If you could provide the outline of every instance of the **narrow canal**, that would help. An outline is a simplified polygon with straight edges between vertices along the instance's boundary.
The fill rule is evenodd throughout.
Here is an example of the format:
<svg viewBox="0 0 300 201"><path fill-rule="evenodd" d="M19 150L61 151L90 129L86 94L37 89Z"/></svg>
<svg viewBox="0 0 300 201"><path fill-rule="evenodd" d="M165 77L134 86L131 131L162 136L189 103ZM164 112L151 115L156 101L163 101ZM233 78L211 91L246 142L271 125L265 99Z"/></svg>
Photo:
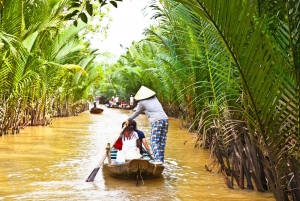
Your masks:
<svg viewBox="0 0 300 201"><path fill-rule="evenodd" d="M103 108L104 112L99 115L93 115L87 111L75 117L62 118L54 119L51 125L46 127L27 127L18 134L14 135L10 134L0 137L0 200L108 200L112 201L117 200L156 200L160 201L187 200L191 201L195 200L208 201L220 200L256 201L275 201L274 196L270 193L260 193L248 190L240 190L236 184L234 189L229 189L224 183L222 176L218 173L205 171L204 165L208 162L210 153L201 149L194 149L192 141L183 146L184 141L190 138L186 130L181 130L176 119L170 119L170 125L166 148L165 161L165 169L161 177L153 180L145 180L143 185L136 187L135 181L110 178L101 168L93 182L85 182L85 180L98 163L104 151L106 144L116 137L120 133L122 123L132 112L128 110L123 110ZM148 141L149 135L149 124L144 114L136 119L139 129L143 130Z"/></svg>

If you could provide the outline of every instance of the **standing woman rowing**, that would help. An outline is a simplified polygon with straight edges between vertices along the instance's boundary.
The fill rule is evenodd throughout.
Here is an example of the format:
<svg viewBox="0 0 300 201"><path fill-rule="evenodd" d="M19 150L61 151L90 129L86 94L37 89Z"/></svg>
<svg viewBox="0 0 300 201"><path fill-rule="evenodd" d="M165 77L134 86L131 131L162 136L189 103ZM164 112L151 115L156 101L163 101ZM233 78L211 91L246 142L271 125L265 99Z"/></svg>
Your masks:
<svg viewBox="0 0 300 201"><path fill-rule="evenodd" d="M145 112L146 115L151 125L151 133L150 138L151 146L153 153L153 157L155 162L162 163L164 162L164 154L168 129L168 117L164 111L161 104L158 100L155 95L156 93L150 89L144 86L142 86L137 93L134 98L135 100L139 101L137 105L136 110L126 121L126 125L129 125L131 120L137 117L140 113Z"/></svg>

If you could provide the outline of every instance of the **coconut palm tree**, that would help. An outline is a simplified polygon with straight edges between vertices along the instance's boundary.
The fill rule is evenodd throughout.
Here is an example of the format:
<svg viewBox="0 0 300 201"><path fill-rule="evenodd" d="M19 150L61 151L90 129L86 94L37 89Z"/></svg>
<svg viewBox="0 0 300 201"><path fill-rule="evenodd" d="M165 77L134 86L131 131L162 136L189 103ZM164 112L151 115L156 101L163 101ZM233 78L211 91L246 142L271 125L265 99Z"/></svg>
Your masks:
<svg viewBox="0 0 300 201"><path fill-rule="evenodd" d="M261 1L208 1L204 0L190 1L177 0L194 14L212 25L233 63L232 68L237 71L239 79L233 81L236 83L240 82L239 86L242 96L238 105L234 106L231 113L235 110L242 114L243 119L231 119L228 123L236 122L243 120L247 129L243 132L237 132L240 127L225 125L233 135L236 135L244 140L239 143L241 155L252 155L255 163L261 162L264 170L259 170L257 164L251 167L257 178L264 173L273 192L277 200L288 200L289 195L294 199L300 195L299 190L292 187L299 187L299 178L298 174L299 166L297 153L299 144L299 71L298 67L299 53L297 49L299 45L299 29L295 28L299 25L299 12L294 11L300 6L298 1L281 2ZM247 145L252 147L248 153L241 147ZM220 127L218 122L215 133L220 134ZM246 167L241 160L241 170ZM274 14L279 18L273 22ZM280 24L281 29L273 29Z"/></svg>

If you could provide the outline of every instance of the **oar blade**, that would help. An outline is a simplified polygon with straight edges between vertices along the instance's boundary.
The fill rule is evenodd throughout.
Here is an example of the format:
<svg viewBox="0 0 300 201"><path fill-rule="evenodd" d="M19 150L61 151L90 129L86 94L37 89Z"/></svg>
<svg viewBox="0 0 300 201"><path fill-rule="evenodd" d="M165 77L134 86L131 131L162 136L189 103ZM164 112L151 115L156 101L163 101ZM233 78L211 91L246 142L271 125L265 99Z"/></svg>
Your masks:
<svg viewBox="0 0 300 201"><path fill-rule="evenodd" d="M86 180L86 182L93 182L95 177L96 177L97 174L104 161L107 156L108 152L107 154L107 151L106 151L102 157L100 161L96 167L95 169L94 167L94 169ZM124 126L121 131L118 137L115 137L117 138L113 140L111 144L114 144L117 140L121 134L124 130L126 126ZM110 143L109 142L107 146L109 147L107 148L110 148ZM108 149L106 149L108 150L110 149Z"/></svg>
<svg viewBox="0 0 300 201"><path fill-rule="evenodd" d="M100 168L101 167L96 167L98 168L94 168L94 169L89 176L86 181L87 182L93 182L95 177L96 177L97 174Z"/></svg>

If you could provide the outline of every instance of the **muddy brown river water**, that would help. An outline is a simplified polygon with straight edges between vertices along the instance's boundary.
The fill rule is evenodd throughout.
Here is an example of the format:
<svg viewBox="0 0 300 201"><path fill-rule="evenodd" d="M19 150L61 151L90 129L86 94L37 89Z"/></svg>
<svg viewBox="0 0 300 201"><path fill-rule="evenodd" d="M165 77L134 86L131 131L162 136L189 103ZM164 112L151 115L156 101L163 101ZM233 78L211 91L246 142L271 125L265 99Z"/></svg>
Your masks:
<svg viewBox="0 0 300 201"><path fill-rule="evenodd" d="M104 151L106 144L116 137L120 131L122 122L133 112L129 110L111 109L102 107L105 111L99 115L93 115L87 111L75 117L71 117L54 119L51 125L44 127L27 127L18 134L0 136L0 200L95 200L124 201L128 200L159 201L185 200L190 201L199 200L204 201L231 200L246 201L275 201L274 196L270 193L261 193L249 190L240 190L235 183L235 189L229 189L225 184L221 175L215 171L209 172L205 171L204 164L208 163L209 152L201 149L194 149L192 141L183 146L184 141L192 136L185 130L180 130L177 119L171 118L166 147L165 162L165 169L161 177L153 180L145 180L143 185L136 187L135 181L127 180L121 180L109 177L101 168L93 182L84 182L98 163ZM144 114L136 118L139 129L144 131L148 142L149 140L149 124Z"/></svg>

